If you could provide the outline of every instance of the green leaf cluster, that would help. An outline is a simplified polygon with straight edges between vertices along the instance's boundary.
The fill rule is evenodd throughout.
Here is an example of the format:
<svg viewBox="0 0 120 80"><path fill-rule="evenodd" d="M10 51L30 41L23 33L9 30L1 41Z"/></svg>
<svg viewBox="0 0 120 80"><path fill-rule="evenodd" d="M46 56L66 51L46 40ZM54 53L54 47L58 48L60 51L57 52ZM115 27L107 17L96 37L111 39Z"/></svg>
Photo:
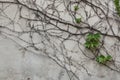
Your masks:
<svg viewBox="0 0 120 80"><path fill-rule="evenodd" d="M81 18L77 18L76 17L75 22L79 24L81 22Z"/></svg>
<svg viewBox="0 0 120 80"><path fill-rule="evenodd" d="M115 9L116 9L118 15L120 16L120 7L119 0L114 0Z"/></svg>
<svg viewBox="0 0 120 80"><path fill-rule="evenodd" d="M89 49L96 49L100 44L100 40L99 42L100 37L101 37L99 33L93 34L94 33L89 33L87 36L85 44L85 47Z"/></svg>
<svg viewBox="0 0 120 80"><path fill-rule="evenodd" d="M75 11L79 10L79 6L77 5L78 6L74 6L74 11Z"/></svg>
<svg viewBox="0 0 120 80"><path fill-rule="evenodd" d="M104 64L108 61L112 60L112 56L108 55L107 56L101 55L99 56L97 56L96 61L99 63Z"/></svg>

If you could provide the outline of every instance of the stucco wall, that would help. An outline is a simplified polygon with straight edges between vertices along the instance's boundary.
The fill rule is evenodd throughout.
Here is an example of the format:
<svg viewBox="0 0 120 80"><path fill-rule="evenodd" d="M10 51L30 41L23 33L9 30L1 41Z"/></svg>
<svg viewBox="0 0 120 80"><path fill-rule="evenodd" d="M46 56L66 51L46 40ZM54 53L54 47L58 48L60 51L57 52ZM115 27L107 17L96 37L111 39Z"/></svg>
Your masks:
<svg viewBox="0 0 120 80"><path fill-rule="evenodd" d="M98 63L94 60L92 60L86 57L82 54L82 50L84 51L87 56L92 57L93 57L93 54L83 46L83 45L85 41L85 37L79 38L82 36L75 38L77 37L72 37L73 41L71 40L66 40L62 43L65 45L60 45L60 40L53 37L50 37L46 38L47 35L41 33L41 35L35 34L31 35L33 36L33 41L37 43L41 42L41 43L45 41L44 46L43 44L35 45L41 50L36 50L30 46L32 46L33 45L26 42L33 42L30 38L30 34L28 33L23 32L24 34L19 33L25 30L27 31L31 30L27 27L30 25L25 25L29 23L32 25L37 25L37 24L41 25L41 23L32 21L30 23L28 20L28 22L24 19L19 18L20 13L17 8L20 7L15 5L17 4L4 4L4 7L1 3L0 5L1 9L4 9L4 11L1 10L0 19L0 25L8 27L6 28L0 28L1 33L0 34L0 80L120 80L120 72L120 67L119 63L114 63L112 62L108 63L108 67L104 65ZM109 37L104 38L104 47L109 51L108 53L113 56L113 59L119 62L120 61L119 48L119 40L117 43L117 39ZM68 22L72 20L72 18L69 14L69 12L67 12L64 3L57 8L57 9L62 12L60 17ZM21 9L22 16L29 18L35 18L35 15L32 14L34 13L25 8ZM44 0L36 0L38 4L42 5L43 9L47 7L45 6L51 3L44 3ZM97 23L98 18L94 17L89 20L88 19L88 23L91 23L91 27L94 23ZM80 51L77 41L75 42L76 39L81 39L80 42L79 46L83 49ZM71 35L68 35L65 31L61 37L65 38ZM67 30L66 26L68 25L64 25L58 24L61 28ZM70 28L70 32L76 32L76 28ZM70 78L75 75L71 72L69 70L73 71L78 78ZM107 26L106 21L105 23L97 25L98 26ZM114 30L116 35L118 33L118 29L116 29L117 27L115 26ZM104 28L102 28L98 29L102 32L105 32ZM57 63L55 61L57 58L54 60L54 56L59 58ZM47 26L46 30L47 29L51 28L51 25L45 25ZM106 55L105 51L101 49L101 53L105 54ZM68 59L71 59L72 63L70 65ZM65 66L60 66L58 63L60 63L64 65ZM68 4L69 1L65 1L65 4ZM85 12L81 12L82 15L85 15ZM65 52L65 56L61 55L63 51L64 54ZM45 55L46 53L50 54L51 55L49 56ZM111 20L111 25L115 25L117 25L115 24L117 23L113 24ZM108 33L112 34L111 31L108 30ZM28 50L24 49L24 47L28 47ZM53 58L51 60L50 56L52 55ZM56 31L58 30L54 31L53 30L53 35ZM53 51L56 49L58 52ZM25 1L23 0L19 0L23 2ZM47 43L50 41L51 44ZM89 7L87 9L89 12ZM47 12L52 12L51 10ZM4 1L5 0L0 0L0 1ZM111 8L111 4L110 2L110 6ZM85 32L84 29L83 32ZM116 66L113 65L116 64ZM82 25L85 26L87 25ZM102 38L103 40L103 35ZM52 44L54 43L55 45ZM67 63L69 64L64 64Z"/></svg>

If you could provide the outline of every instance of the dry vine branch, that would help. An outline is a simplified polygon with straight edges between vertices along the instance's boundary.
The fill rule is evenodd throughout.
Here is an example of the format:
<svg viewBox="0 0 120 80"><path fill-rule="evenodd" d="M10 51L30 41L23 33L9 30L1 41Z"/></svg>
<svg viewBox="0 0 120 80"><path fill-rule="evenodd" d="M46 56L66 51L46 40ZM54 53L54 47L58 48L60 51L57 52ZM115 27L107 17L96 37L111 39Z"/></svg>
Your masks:
<svg viewBox="0 0 120 80"><path fill-rule="evenodd" d="M4 1L0 0L0 15L1 21L0 25L1 35L3 35L13 40L19 44L23 49L31 51L35 51L37 53L41 53L54 61L61 67L65 69L68 74L70 80L80 80L79 75L81 71L81 69L87 73L88 75L92 75L89 71L85 65L86 62L90 60L91 61L95 61L96 56L93 54L105 54L114 55L114 52L110 52L110 49L114 48L114 50L118 50L119 53L120 43L120 35L119 30L120 28L119 23L120 21L118 16L115 12L114 6L110 6L114 2L110 0L100 1L102 0L16 0L10 1L12 0ZM102 36L101 43L102 45L93 53L88 50L87 51L84 47L85 38L87 33L98 33ZM112 66L105 64L106 67L110 69L119 73L120 73L119 63L120 62L115 60L117 59L113 59ZM107 43L108 39L112 39L113 43L112 45L108 47L109 44ZM9 14L9 8L12 12L12 8L16 8L15 9L12 14ZM76 12L74 9L75 6L78 6L79 8ZM82 20L78 23L76 21L77 18ZM5 22L1 20L5 20L7 22ZM119 56L118 52L117 54L116 52L117 56ZM22 41L24 45L21 44Z"/></svg>

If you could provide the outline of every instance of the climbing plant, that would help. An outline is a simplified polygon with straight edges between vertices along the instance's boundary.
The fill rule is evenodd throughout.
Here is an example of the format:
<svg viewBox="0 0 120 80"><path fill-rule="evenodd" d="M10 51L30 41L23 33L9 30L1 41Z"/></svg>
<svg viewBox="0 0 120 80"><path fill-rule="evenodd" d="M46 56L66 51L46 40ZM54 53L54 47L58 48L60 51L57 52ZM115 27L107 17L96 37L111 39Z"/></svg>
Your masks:
<svg viewBox="0 0 120 80"><path fill-rule="evenodd" d="M89 76L89 70L86 65L87 64L83 62L83 58L85 58L85 62L89 62L92 60L96 61L101 64L105 64L113 59L111 55L103 56L110 53L114 55L114 54L119 56L119 52L120 34L120 19L116 18L115 11L116 9L117 15L119 15L120 17L120 7L119 0L107 0L0 0L0 35L10 38L10 40L12 40L16 43L18 43L21 48L20 50L30 51L33 53L41 54L46 56L48 57L55 62L68 73L69 77L70 80L82 80L78 77L80 77L79 73L83 73L81 72L82 68ZM110 64L116 67L114 68L108 65L106 67L110 68L109 69L120 73L120 71L116 65L120 65L120 62L116 61L114 62L117 64ZM97 56L96 54L94 59L89 56L86 56L87 51L91 53L92 52L93 54L93 51L98 54ZM110 40L112 40L112 44L111 45ZM116 7L114 11L113 7ZM112 3L112 7L110 6ZM14 10L13 12L13 8L15 8ZM115 53L113 49L115 49ZM85 49L86 51L82 50Z"/></svg>
<svg viewBox="0 0 120 80"><path fill-rule="evenodd" d="M112 60L112 56L108 55L107 56L101 55L99 56L97 56L96 60L97 62L103 64L107 64L105 63Z"/></svg>
<svg viewBox="0 0 120 80"><path fill-rule="evenodd" d="M81 22L81 18L77 18L75 19L76 23L80 24L79 23Z"/></svg>
<svg viewBox="0 0 120 80"><path fill-rule="evenodd" d="M75 11L79 10L79 6L77 5L75 6L74 7L74 11Z"/></svg>
<svg viewBox="0 0 120 80"><path fill-rule="evenodd" d="M120 16L120 1L118 0L114 0L115 9L116 9L118 15Z"/></svg>
<svg viewBox="0 0 120 80"><path fill-rule="evenodd" d="M89 33L86 38L85 47L91 50L94 50L99 47L100 43L100 37L101 37L99 33L93 34L95 33Z"/></svg>

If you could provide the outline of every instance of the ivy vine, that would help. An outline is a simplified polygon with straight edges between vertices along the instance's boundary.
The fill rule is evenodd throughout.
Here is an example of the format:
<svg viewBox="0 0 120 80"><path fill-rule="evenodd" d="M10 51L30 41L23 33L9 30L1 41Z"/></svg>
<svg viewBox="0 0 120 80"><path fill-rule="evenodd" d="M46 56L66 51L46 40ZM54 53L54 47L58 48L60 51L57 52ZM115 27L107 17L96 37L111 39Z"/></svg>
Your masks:
<svg viewBox="0 0 120 80"><path fill-rule="evenodd" d="M94 50L99 47L100 43L99 38L100 40L100 36L101 37L99 33L93 34L94 33L89 33L87 36L85 44L85 47L91 50Z"/></svg>
<svg viewBox="0 0 120 80"><path fill-rule="evenodd" d="M115 9L116 9L118 15L120 16L120 7L119 0L114 0Z"/></svg>
<svg viewBox="0 0 120 80"><path fill-rule="evenodd" d="M74 6L74 11L75 11L79 10L79 6L77 5L78 6Z"/></svg>
<svg viewBox="0 0 120 80"><path fill-rule="evenodd" d="M108 55L107 56L101 55L99 56L97 56L96 60L97 62L103 64L107 64L105 63L112 60L112 56Z"/></svg>
<svg viewBox="0 0 120 80"><path fill-rule="evenodd" d="M99 33L93 34L95 33L89 33L86 38L85 47L91 50L92 51L98 49L98 48L100 45L100 39L101 37ZM96 57L96 61L101 64L105 64L109 61L112 60L112 56L108 55L107 56L101 55L100 55Z"/></svg>

